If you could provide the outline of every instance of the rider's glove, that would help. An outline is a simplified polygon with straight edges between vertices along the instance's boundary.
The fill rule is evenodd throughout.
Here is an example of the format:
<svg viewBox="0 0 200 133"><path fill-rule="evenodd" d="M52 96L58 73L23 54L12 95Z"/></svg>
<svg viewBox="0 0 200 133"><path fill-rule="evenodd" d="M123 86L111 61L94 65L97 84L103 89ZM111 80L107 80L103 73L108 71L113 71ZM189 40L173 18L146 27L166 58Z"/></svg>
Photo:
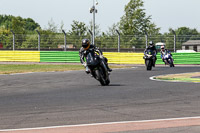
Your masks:
<svg viewBox="0 0 200 133"><path fill-rule="evenodd" d="M103 59L105 57L102 55L100 55L100 58Z"/></svg>

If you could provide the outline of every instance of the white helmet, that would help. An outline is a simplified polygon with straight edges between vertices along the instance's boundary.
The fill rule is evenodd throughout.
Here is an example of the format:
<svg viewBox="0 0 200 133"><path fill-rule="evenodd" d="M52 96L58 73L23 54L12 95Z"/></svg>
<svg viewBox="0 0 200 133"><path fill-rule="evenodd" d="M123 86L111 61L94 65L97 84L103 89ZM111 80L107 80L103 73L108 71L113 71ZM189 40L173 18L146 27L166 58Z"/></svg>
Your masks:
<svg viewBox="0 0 200 133"><path fill-rule="evenodd" d="M164 44L163 46L162 44L161 49L165 49Z"/></svg>

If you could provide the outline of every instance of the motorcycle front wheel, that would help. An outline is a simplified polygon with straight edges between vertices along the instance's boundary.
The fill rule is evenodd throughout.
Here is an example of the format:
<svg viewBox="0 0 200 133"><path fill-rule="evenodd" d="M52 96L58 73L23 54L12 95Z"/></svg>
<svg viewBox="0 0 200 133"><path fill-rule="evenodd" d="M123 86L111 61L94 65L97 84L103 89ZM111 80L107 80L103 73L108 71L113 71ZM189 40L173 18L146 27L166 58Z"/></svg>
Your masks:
<svg viewBox="0 0 200 133"><path fill-rule="evenodd" d="M110 81L109 77L106 77L106 75L103 71L101 67L100 66L98 70L96 70L97 79L100 83L103 87L104 86L109 85Z"/></svg>
<svg viewBox="0 0 200 133"><path fill-rule="evenodd" d="M152 60L145 60L146 67L147 71L153 70L152 69Z"/></svg>

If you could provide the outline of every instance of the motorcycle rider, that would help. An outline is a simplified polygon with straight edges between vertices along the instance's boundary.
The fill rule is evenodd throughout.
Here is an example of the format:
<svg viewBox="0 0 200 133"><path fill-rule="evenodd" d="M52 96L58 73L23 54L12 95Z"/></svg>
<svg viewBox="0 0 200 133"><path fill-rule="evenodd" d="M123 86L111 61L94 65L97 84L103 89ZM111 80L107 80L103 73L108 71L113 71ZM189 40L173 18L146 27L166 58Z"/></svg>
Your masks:
<svg viewBox="0 0 200 133"><path fill-rule="evenodd" d="M102 51L100 49L93 45L90 45L90 43L89 39L83 39L82 42L82 46L79 51L80 60L82 64L86 69L87 70L85 70L88 75L90 72L90 71L87 65L87 62L85 62L84 58L86 58L88 50L90 49L94 49L100 56L100 58L104 60L107 68L110 73L112 70L113 69L110 69L107 62L108 62L107 58L104 57Z"/></svg>
<svg viewBox="0 0 200 133"><path fill-rule="evenodd" d="M157 50L155 46L153 41L150 41L149 44L149 46L145 49L144 54L146 54L148 50L152 51L153 52L152 55L154 56L153 61L153 67L155 67L155 64L157 59L156 54L157 56Z"/></svg>
<svg viewBox="0 0 200 133"><path fill-rule="evenodd" d="M166 50L164 45L162 46L161 47L161 52L160 50L162 61L163 59L163 63L164 61L166 65L167 63L167 62L165 58L163 57L168 53L172 56L171 52L167 49Z"/></svg>

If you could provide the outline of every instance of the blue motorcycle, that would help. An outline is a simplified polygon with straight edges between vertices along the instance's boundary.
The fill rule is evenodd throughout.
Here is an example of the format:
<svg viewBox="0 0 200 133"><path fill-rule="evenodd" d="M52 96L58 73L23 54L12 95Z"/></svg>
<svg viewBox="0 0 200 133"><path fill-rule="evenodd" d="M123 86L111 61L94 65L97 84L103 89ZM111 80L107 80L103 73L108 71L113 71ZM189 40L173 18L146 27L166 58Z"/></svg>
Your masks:
<svg viewBox="0 0 200 133"><path fill-rule="evenodd" d="M167 53L162 57L165 59L163 59L165 63L165 65L169 65L171 67L175 67L173 58L172 57L171 53Z"/></svg>

